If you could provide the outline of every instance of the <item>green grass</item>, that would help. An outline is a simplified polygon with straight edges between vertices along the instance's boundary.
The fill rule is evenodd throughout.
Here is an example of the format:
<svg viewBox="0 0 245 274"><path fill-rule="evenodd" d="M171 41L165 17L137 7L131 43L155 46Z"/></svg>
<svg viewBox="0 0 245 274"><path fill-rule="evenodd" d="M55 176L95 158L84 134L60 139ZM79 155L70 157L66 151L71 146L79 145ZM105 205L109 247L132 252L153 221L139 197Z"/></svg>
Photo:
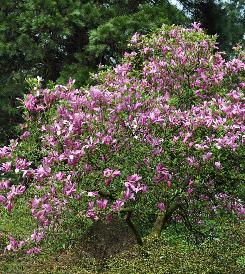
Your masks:
<svg viewBox="0 0 245 274"><path fill-rule="evenodd" d="M34 221L31 215L31 211L27 204L24 202L23 198L19 198L15 203L12 212L8 212L1 207L0 208L0 233L4 235L11 234L15 235L18 239L18 237L22 237L28 235L36 226Z"/></svg>
<svg viewBox="0 0 245 274"><path fill-rule="evenodd" d="M228 219L225 219L212 224L215 228L215 232L212 237L208 238L202 243L196 244L191 240L190 236L183 226L170 226L163 232L160 240L156 241L147 241L143 248L135 246L124 252L100 261L88 256L82 249L81 245L83 228L71 215L70 220L59 233L55 232L42 244L43 252L38 255L26 255L22 253L10 254L4 254L0 252L0 273L7 274L61 273L65 274L74 273L87 273L94 274L98 273L115 274L159 274L163 273L184 274L240 274L245 273L245 223L236 223ZM0 235L5 235L0 239L0 251L3 246L1 242L6 240L6 235L11 233L18 238L23 239L23 235L27 235L34 229L36 225L29 215L29 208L23 205L23 201L19 200L15 208L10 215L3 210L0 211Z"/></svg>
<svg viewBox="0 0 245 274"><path fill-rule="evenodd" d="M198 274L210 273L215 274L241 274L245 272L245 258L244 235L245 229L244 225L234 225L229 228L224 226L224 233L223 237L212 241L208 240L201 244L195 245L176 238L170 240L164 233L159 241L147 243L144 248L134 246L126 252L111 257L105 261L98 261L85 255L80 252L78 244L74 246L58 252L52 252L48 250L37 256L15 255L3 256L0 260L0 273L34 273L81 273L136 274L152 274L171 273L175 274L179 273Z"/></svg>

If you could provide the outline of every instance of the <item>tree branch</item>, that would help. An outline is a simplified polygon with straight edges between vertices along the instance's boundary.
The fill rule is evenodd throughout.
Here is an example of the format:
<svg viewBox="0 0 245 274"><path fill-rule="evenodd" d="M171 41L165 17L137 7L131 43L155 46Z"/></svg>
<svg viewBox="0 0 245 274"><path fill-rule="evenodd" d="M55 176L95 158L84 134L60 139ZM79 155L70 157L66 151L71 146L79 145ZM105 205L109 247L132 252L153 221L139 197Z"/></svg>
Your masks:
<svg viewBox="0 0 245 274"><path fill-rule="evenodd" d="M134 234L138 244L141 246L143 245L143 242L140 234L134 223L133 223L131 218L132 216L132 210L129 210L126 215L126 216L125 220L128 225L131 229Z"/></svg>
<svg viewBox="0 0 245 274"><path fill-rule="evenodd" d="M162 229L164 228L168 221L172 216L175 211L179 208L180 204L178 201L176 201L168 207L165 212L163 212L159 213L153 227L152 231L150 235L150 237L157 238L159 238L161 234Z"/></svg>

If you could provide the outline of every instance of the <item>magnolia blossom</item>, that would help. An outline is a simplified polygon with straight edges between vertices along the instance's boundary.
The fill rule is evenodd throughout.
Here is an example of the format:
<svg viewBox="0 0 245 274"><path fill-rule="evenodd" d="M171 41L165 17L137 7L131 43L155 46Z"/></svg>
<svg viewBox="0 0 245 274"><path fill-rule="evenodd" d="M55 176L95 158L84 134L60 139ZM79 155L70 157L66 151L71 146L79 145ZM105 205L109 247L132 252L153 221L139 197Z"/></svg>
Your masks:
<svg viewBox="0 0 245 274"><path fill-rule="evenodd" d="M166 205L163 203L161 202L157 204L157 208L161 211L165 211L166 209Z"/></svg>
<svg viewBox="0 0 245 274"><path fill-rule="evenodd" d="M30 255L33 254L38 254L43 250L39 247L35 247L33 248L32 248L26 251L26 254Z"/></svg>
<svg viewBox="0 0 245 274"><path fill-rule="evenodd" d="M222 166L220 162L218 161L215 162L215 166L217 169L221 169Z"/></svg>
<svg viewBox="0 0 245 274"><path fill-rule="evenodd" d="M121 211L120 210L123 206L124 205L124 201L120 200L117 200L112 206L112 210L115 212Z"/></svg>
<svg viewBox="0 0 245 274"><path fill-rule="evenodd" d="M7 173L11 171L11 167L12 163L10 162L5 162L5 164L4 162L0 168L1 171L5 173Z"/></svg>
<svg viewBox="0 0 245 274"><path fill-rule="evenodd" d="M31 236L31 238L33 241L38 243L39 242L43 239L44 235L44 232L38 232L36 229Z"/></svg>
<svg viewBox="0 0 245 274"><path fill-rule="evenodd" d="M25 131L20 137L21 140L24 140L30 137L31 133L29 131Z"/></svg>
<svg viewBox="0 0 245 274"><path fill-rule="evenodd" d="M107 207L108 201L107 199L101 199L103 200L98 200L96 201L99 208L101 209L105 209Z"/></svg>

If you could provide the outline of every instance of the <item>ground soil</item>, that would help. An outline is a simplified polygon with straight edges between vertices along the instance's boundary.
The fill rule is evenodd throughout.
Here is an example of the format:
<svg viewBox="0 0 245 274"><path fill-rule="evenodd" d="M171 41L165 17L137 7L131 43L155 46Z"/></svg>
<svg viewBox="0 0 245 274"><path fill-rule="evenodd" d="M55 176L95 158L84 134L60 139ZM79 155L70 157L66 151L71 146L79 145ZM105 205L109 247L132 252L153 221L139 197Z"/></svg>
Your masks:
<svg viewBox="0 0 245 274"><path fill-rule="evenodd" d="M81 252L98 260L105 260L111 256L114 256L122 252L129 250L133 245L137 244L135 237L133 233L126 223L119 219L115 218L111 222L99 221L94 224L81 239Z"/></svg>

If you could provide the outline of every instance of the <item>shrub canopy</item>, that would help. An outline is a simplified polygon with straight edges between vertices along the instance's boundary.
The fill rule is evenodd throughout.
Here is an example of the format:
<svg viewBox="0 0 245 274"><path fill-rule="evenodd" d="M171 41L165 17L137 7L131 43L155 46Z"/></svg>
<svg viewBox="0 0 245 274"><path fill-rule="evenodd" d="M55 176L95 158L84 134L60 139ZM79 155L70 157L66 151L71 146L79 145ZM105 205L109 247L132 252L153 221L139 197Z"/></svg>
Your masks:
<svg viewBox="0 0 245 274"><path fill-rule="evenodd" d="M211 214L215 214L219 208L226 209L240 216L244 213L244 208L239 200L234 200L232 195L242 179L242 165L244 121L244 55L241 49L237 49L237 56L230 61L226 62L216 48L215 38L206 35L195 22L192 28L165 26L148 36L135 34L130 41L131 51L124 54L124 60L114 68L102 68L99 74L95 75L98 84L89 88L74 89L72 79L66 86L58 85L47 90L40 87L40 79L36 80L35 86L30 94L25 97L23 104L25 111L25 122L22 126L23 134L8 146L0 149L1 166L0 201L3 207L11 211L18 196L25 195L30 206L30 210L39 227L27 240L19 242L11 237L7 250L14 250L32 241L39 242L43 237L47 228L65 218L67 212L94 220L103 219L110 220L114 214L126 215L126 220L133 230L136 229L131 219L132 215L143 220L158 215L153 231L155 235L159 235L164 225L176 212L175 219L185 220L188 215L193 216L192 222L200 222L206 209ZM28 252L39 252L37 247Z"/></svg>

